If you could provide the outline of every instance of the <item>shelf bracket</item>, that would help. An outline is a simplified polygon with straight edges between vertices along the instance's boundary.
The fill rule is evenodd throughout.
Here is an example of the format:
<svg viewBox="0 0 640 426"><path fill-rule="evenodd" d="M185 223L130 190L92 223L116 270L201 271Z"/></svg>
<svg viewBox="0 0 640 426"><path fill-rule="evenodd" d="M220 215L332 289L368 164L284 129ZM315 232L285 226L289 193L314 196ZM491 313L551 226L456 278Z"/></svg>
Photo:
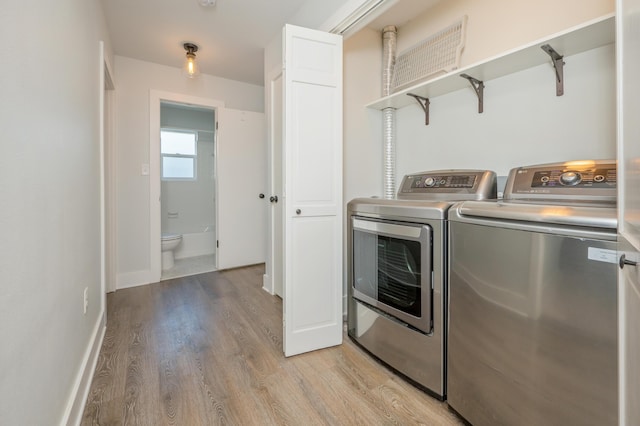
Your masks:
<svg viewBox="0 0 640 426"><path fill-rule="evenodd" d="M460 77L467 79L470 83L475 91L478 98L478 113L483 113L483 102L484 82L479 80L472 77L467 74L461 74Z"/></svg>
<svg viewBox="0 0 640 426"><path fill-rule="evenodd" d="M541 49L545 51L552 59L556 75L556 96L562 96L564 93L563 66L564 66L563 56L556 52L549 44L541 45Z"/></svg>
<svg viewBox="0 0 640 426"><path fill-rule="evenodd" d="M430 103L429 99L415 94L409 93L407 93L407 95L414 98L419 104L422 108L425 114L425 125L429 125L429 107Z"/></svg>

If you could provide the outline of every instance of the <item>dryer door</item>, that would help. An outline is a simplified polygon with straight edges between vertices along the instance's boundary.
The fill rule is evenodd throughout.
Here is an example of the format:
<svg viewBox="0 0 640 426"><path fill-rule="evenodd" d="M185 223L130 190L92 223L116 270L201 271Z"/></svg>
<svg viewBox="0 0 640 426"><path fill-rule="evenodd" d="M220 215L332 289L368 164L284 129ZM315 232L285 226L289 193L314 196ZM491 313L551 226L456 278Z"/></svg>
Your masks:
<svg viewBox="0 0 640 426"><path fill-rule="evenodd" d="M433 325L433 305L432 298L433 292L431 256L431 240L432 230L428 225L377 220L358 217L352 218L353 258L353 293L354 297L393 316L397 319L416 328L425 333L431 333Z"/></svg>

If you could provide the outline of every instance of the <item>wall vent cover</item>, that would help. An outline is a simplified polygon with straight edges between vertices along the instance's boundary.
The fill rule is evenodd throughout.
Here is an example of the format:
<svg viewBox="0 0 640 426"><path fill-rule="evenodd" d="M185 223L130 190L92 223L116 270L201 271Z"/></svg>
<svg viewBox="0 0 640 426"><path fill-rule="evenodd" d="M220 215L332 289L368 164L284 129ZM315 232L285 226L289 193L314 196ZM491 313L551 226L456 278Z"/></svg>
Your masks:
<svg viewBox="0 0 640 426"><path fill-rule="evenodd" d="M448 27L421 41L398 55L395 63L392 92L396 92L421 82L439 73L445 73L459 68L461 54L464 46L466 33L467 15Z"/></svg>

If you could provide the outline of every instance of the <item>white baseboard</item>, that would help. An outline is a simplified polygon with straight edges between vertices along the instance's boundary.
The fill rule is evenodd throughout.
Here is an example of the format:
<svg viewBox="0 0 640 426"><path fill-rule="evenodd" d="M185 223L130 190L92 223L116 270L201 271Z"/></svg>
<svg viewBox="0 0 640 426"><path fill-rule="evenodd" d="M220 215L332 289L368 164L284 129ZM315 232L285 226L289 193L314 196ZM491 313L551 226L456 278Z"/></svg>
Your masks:
<svg viewBox="0 0 640 426"><path fill-rule="evenodd" d="M265 274L263 274L263 285L262 289L272 295L274 294L273 289L271 284L271 280L269 275Z"/></svg>
<svg viewBox="0 0 640 426"><path fill-rule="evenodd" d="M152 282L151 277L151 270L143 270L141 271L137 271L126 273L118 274L117 279L117 290L121 289L139 286L148 284Z"/></svg>
<svg viewBox="0 0 640 426"><path fill-rule="evenodd" d="M343 318L345 322L347 318L348 308L348 302L347 295L345 294L343 294Z"/></svg>
<svg viewBox="0 0 640 426"><path fill-rule="evenodd" d="M73 387L73 391L68 401L67 408L61 424L66 425L79 425L81 421L85 405L92 381L93 375L98 359L99 353L104 337L106 329L106 319L105 312L102 311L96 323L90 340L84 355L82 364L78 373Z"/></svg>

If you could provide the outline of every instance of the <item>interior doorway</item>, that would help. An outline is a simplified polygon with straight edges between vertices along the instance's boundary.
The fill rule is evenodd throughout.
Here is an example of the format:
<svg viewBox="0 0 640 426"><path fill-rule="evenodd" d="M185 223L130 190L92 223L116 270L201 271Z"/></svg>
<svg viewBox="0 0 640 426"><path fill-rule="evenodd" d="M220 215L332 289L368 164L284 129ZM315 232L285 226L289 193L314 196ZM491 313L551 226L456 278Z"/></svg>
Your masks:
<svg viewBox="0 0 640 426"><path fill-rule="evenodd" d="M167 101L162 101L160 115L160 170L161 204L162 265L161 280L209 272L216 270L216 242L217 238L216 225L216 146L215 133L216 109ZM164 244L167 239L177 242L177 246L168 253ZM167 256L174 259L169 264L166 263Z"/></svg>
<svg viewBox="0 0 640 426"><path fill-rule="evenodd" d="M163 126L161 118L162 105L170 104L177 108L190 108L200 111L212 111L214 119L218 119L219 113L224 106L223 102L206 98L201 98L175 93L152 90L150 94L150 122L149 169L150 195L149 204L150 224L149 237L151 282L158 282L163 279L162 266L162 200L161 130ZM219 227L217 221L219 216L217 212L211 219L214 229L213 234L217 234ZM216 195L219 193L216 180L217 166L214 166L214 190ZM217 268L218 250L216 250L213 266L209 266L212 270ZM214 131L214 155L217 149L217 138ZM214 212L218 206L214 203ZM168 273L163 275L168 278Z"/></svg>

